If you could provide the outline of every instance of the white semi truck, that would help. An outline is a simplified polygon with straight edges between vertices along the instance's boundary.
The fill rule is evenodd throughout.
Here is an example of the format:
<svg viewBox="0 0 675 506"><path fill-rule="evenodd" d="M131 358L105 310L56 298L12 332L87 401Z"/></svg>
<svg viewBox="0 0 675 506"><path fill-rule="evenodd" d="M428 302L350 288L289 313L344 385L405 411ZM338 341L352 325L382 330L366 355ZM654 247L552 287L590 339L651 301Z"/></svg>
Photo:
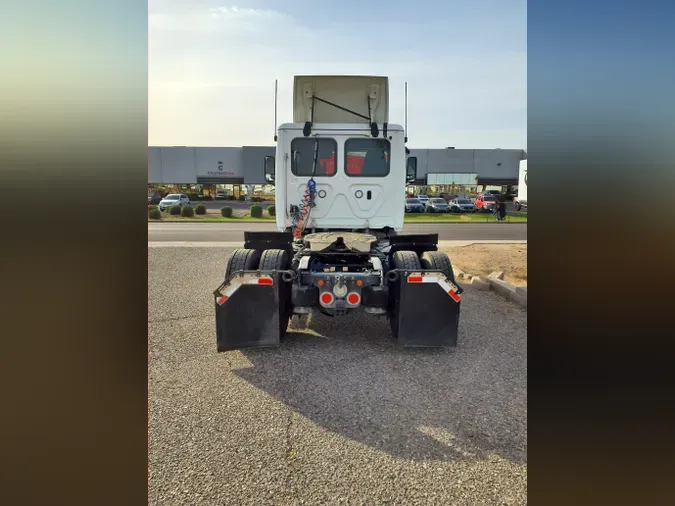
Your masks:
<svg viewBox="0 0 675 506"><path fill-rule="evenodd" d="M519 172L519 176L518 193L514 201L514 206L517 211L526 210L527 208L527 160L522 160L520 163Z"/></svg>
<svg viewBox="0 0 675 506"><path fill-rule="evenodd" d="M455 281L450 260L445 253L437 251L438 234L400 234L404 224L404 211L400 198L407 184L416 180L416 158L408 156L406 131L400 124L389 124L389 86L387 77L357 76L296 76L294 81L293 122L276 126L276 89L275 94L275 126L276 156L263 159L266 182L275 185L276 232L245 232L243 248L236 249L227 261L223 283L214 291L218 352L250 347L279 346L291 318L303 319L314 310L336 318L360 311L389 318L394 336L402 346L456 347L462 289Z"/></svg>

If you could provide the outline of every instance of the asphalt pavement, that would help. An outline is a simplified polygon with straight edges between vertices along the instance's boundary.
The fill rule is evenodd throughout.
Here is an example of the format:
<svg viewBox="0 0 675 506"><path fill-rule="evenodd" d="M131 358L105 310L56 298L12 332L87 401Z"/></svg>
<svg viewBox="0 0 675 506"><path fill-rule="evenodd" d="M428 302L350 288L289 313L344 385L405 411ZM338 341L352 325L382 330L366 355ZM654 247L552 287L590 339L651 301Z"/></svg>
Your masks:
<svg viewBox="0 0 675 506"><path fill-rule="evenodd" d="M178 222L168 223L156 223L148 222L148 242L164 241L175 242L183 241L196 242L243 242L245 231L276 231L275 223L182 223ZM439 240L527 240L527 224L487 223L474 223L440 224L436 223L424 224L411 223L405 225L402 233L439 233Z"/></svg>
<svg viewBox="0 0 675 506"><path fill-rule="evenodd" d="M149 299L150 503L166 505L409 505L521 505L527 502L526 311L492 292L481 292L467 286L462 301L459 345L455 350L399 349L392 339L387 322L365 314L340 318L313 316L308 329L292 330L279 349L216 352L212 290L220 283L230 249L200 248L151 248L149 264Z"/></svg>

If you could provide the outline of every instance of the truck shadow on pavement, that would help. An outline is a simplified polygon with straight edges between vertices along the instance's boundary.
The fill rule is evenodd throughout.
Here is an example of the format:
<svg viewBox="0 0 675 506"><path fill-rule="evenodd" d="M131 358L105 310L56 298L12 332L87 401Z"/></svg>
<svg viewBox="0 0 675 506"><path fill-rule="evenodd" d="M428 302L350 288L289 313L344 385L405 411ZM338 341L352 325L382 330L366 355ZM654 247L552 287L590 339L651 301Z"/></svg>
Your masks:
<svg viewBox="0 0 675 506"><path fill-rule="evenodd" d="M388 322L366 315L336 319L314 314L308 330L290 330L279 349L243 350L252 367L236 370L235 374L257 388L271 395L314 423L335 433L396 457L411 460L438 460L483 459L493 454L517 463L526 463L526 342L514 343L494 338L486 331L483 338L476 336L473 326L470 339L466 340L460 324L460 344L456 350L421 349L402 349L393 341Z"/></svg>

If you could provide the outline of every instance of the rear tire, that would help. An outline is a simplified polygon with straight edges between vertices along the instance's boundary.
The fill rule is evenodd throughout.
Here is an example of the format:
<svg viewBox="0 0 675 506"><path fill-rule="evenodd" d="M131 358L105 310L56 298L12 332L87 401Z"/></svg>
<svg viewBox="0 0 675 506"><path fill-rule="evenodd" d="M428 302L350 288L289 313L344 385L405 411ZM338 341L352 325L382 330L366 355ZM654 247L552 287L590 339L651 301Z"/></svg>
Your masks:
<svg viewBox="0 0 675 506"><path fill-rule="evenodd" d="M256 270L261 257L257 251L252 249L237 248L227 261L225 275L225 279L228 279L234 272L244 270Z"/></svg>
<svg viewBox="0 0 675 506"><path fill-rule="evenodd" d="M452 283L456 284L450 259L446 253L437 251L432 251L428 252L424 252L420 261L422 269L437 270L441 271Z"/></svg>
<svg viewBox="0 0 675 506"><path fill-rule="evenodd" d="M393 265L395 269L401 269L412 270L421 269L420 259L415 252L411 251L398 251L394 253L392 259Z"/></svg>
<svg viewBox="0 0 675 506"><path fill-rule="evenodd" d="M263 252L260 258L259 265L259 270L287 270L289 266L287 251L276 249L270 249Z"/></svg>

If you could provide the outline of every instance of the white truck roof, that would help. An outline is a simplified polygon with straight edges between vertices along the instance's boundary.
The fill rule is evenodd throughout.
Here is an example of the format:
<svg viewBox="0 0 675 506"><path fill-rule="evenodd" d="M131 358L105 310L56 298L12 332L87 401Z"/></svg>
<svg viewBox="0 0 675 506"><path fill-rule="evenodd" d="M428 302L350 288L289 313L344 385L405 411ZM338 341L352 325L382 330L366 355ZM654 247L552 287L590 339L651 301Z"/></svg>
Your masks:
<svg viewBox="0 0 675 506"><path fill-rule="evenodd" d="M379 125L389 122L389 88L388 77L382 76L294 76L293 123L303 123L311 120L312 106L312 96L316 97L314 101L313 124L368 124L368 117ZM326 101L357 113L365 117L360 117L316 99L317 98ZM371 111L369 115L369 103Z"/></svg>
<svg viewBox="0 0 675 506"><path fill-rule="evenodd" d="M329 131L333 130L337 132L345 132L363 130L369 128L366 122L362 123L355 123L352 121L347 123L315 123L313 126L313 131ZM278 126L278 130L303 130L304 127L304 123L284 123ZM388 124L387 128L389 132L403 132L403 126L399 124ZM382 124L378 124L381 131Z"/></svg>

